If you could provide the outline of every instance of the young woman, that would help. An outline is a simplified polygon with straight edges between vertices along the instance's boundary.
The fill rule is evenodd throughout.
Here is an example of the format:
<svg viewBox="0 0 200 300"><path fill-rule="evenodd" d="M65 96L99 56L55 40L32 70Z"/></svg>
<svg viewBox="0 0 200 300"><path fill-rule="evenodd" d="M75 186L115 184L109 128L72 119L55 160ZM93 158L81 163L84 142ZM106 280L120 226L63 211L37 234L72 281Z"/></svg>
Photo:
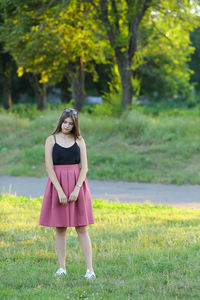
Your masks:
<svg viewBox="0 0 200 300"><path fill-rule="evenodd" d="M84 140L80 135L78 120L78 113L73 109L65 109L60 117L56 128L52 135L47 138L45 146L45 159L46 169L49 176L44 196L40 217L39 224L43 226L56 227L56 248L60 267L55 274L55 276L66 275L65 259L66 257L66 231L67 227L75 227L79 237L87 268L85 278L89 280L96 278L92 264L92 250L90 238L87 229L87 225L94 223L90 194L86 176L88 170L87 161L86 146Z"/></svg>

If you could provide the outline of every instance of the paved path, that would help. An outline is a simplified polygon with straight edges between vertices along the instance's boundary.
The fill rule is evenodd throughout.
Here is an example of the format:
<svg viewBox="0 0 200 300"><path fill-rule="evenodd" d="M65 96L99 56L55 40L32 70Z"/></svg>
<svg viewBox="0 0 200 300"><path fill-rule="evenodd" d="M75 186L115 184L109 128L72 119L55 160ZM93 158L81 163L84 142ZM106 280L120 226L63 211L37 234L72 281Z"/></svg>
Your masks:
<svg viewBox="0 0 200 300"><path fill-rule="evenodd" d="M184 185L180 186L172 185L150 184L140 183L118 182L106 181L89 180L90 191L93 199L99 198L112 201L131 202L136 202L143 203L148 201L154 204L160 204L174 206L184 208L200 208L200 185ZM21 195L28 197L37 197L43 195L47 179L48 178L21 177L0 176L0 193L7 192L20 196Z"/></svg>

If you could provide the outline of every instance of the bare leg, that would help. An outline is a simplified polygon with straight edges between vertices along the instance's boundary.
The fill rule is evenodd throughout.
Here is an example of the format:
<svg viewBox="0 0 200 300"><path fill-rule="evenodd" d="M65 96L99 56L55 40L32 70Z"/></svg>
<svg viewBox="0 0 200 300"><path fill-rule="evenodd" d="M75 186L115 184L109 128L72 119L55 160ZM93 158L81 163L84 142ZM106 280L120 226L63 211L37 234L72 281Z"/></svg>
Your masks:
<svg viewBox="0 0 200 300"><path fill-rule="evenodd" d="M92 271L93 271L92 262L92 250L91 241L88 233L87 226L79 226L81 227L76 227L76 230L78 234L80 242L82 249L86 264L87 268L88 269Z"/></svg>
<svg viewBox="0 0 200 300"><path fill-rule="evenodd" d="M57 227L56 230L56 246L58 258L59 263L60 267L61 268L65 269L66 250L66 229L68 228L61 227Z"/></svg>

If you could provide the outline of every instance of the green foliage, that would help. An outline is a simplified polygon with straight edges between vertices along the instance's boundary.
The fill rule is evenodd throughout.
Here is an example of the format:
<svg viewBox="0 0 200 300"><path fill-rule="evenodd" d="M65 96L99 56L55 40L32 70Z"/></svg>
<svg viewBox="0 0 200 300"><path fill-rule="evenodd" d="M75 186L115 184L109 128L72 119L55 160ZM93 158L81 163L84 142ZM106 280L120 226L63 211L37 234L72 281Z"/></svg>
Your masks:
<svg viewBox="0 0 200 300"><path fill-rule="evenodd" d="M38 110L36 105L28 104L24 104L20 103L16 105L13 105L12 108L12 113L19 116L23 118L34 119L42 114L41 113L39 110Z"/></svg>
<svg viewBox="0 0 200 300"><path fill-rule="evenodd" d="M56 110L61 111L68 107L72 107L72 102L68 102L67 104L61 103L63 104L58 104L52 103L54 104L48 103L47 103L46 107L46 111L39 111L37 108L36 104L28 103L25 104L23 103L16 104L12 105L12 113L10 113L10 115L14 115L19 117L31 120L38 118L43 118L43 116L47 114L51 111L55 111ZM0 113L7 115L7 113L1 106L0 111Z"/></svg>
<svg viewBox="0 0 200 300"><path fill-rule="evenodd" d="M0 35L3 51L8 51L13 57L17 63L19 77L25 72L31 72L40 76L40 81L52 84L60 82L64 75L71 79L76 73L77 67L81 61L85 71L93 74L93 80L98 81L98 73L95 69L95 64L103 65L109 62L113 63L115 69L118 63L119 70L132 68L133 74L132 80L126 84L134 86L134 96L144 95L149 98L158 100L170 98L175 99L179 96L183 98L188 98L192 88L190 81L191 71L188 66L189 59L195 48L191 46L189 33L198 26L198 19L193 7L198 2L172 0L154 1L103 1L98 0L92 1L69 1L65 2L40 0L34 2L14 1L1 1L1 14ZM111 87L117 79L117 85L110 89L110 95L104 95L106 106L95 108L96 115L106 111L117 116L120 112L119 101L115 101L114 93L122 96L121 84L123 75L112 71L114 79L110 83ZM193 44L198 47L198 33ZM123 63L128 60L129 64L122 67ZM112 103L113 108L107 104Z"/></svg>
<svg viewBox="0 0 200 300"><path fill-rule="evenodd" d="M112 116L120 116L121 112L122 112L121 103L121 94L111 94L110 92L104 94L104 101L102 104L96 105L91 109L92 113L93 114L97 116L107 116L105 115Z"/></svg>
<svg viewBox="0 0 200 300"><path fill-rule="evenodd" d="M122 85L123 85L122 92L126 94L125 89L131 90L131 84L134 88L134 97L138 94L153 98L157 95L157 99L177 98L178 94L187 99L193 87L189 83L191 72L188 66L189 57L194 50L190 44L189 34L199 23L196 11L194 12L193 6L190 1L173 1L169 0L161 1L105 1L100 1L101 6L100 10L101 19L106 31L112 47L115 51L116 60L119 68ZM133 72L132 82L128 81L128 73L131 65ZM126 99L124 104L130 104L132 99ZM139 85L141 82L141 91Z"/></svg>
<svg viewBox="0 0 200 300"><path fill-rule="evenodd" d="M67 230L67 276L55 279L53 276L58 266L55 248L55 229L38 226L38 222L42 198L28 199L24 197L18 197L11 195L0 195L1 213L0 230L1 234L0 247L0 291L2 299L21 299L48 300L85 299L96 300L135 299L139 300L148 299L156 300L161 299L198 299L200 290L198 277L200 265L199 260L200 243L199 232L199 224L200 210L180 209L164 206L153 206L149 204L127 204L108 202L99 199L92 201L94 212L95 224L90 227L89 231L92 242L94 268L98 279L92 282L86 282L84 278L85 266L76 232L72 227Z"/></svg>
<svg viewBox="0 0 200 300"><path fill-rule="evenodd" d="M105 63L106 57L110 51L103 38L103 31L96 35L98 24L94 17L94 11L91 5L83 3L79 5L76 1L59 4L57 2L52 5L41 1L43 9L35 10L32 9L32 3L15 3L15 8L14 13L9 11L9 5L4 4L6 13L4 19L4 24L1 29L1 37L5 43L5 49L11 52L18 65L18 75L21 77L24 71L39 74L41 75L41 82L48 82L55 83L61 81L63 76L73 77L75 73L77 62L81 58L88 72L95 72L93 65L95 60L98 63Z"/></svg>
<svg viewBox="0 0 200 300"><path fill-rule="evenodd" d="M156 102L156 100L153 101L148 103L147 105L143 104L139 101L134 101L136 102L132 105L132 109L137 110L146 115L157 116L179 115L191 115L198 116L199 112L198 103L199 103L199 99L198 95L194 95L185 100L186 99L178 98L176 100L170 101L164 101L166 100ZM190 108L195 108L193 109Z"/></svg>
<svg viewBox="0 0 200 300"><path fill-rule="evenodd" d="M173 6L174 13L180 17L174 17L174 14L169 11L167 4L165 8L164 1L163 0L162 8L155 14L148 13L144 18L140 30L139 41L140 45L139 52L142 59L141 60L136 68L136 72L141 81L141 89L140 94L152 99L160 100L170 98L175 99L180 95L185 98L188 98L192 90L192 86L190 83L190 77L192 73L189 67L188 62L192 53L194 52L194 47L192 47L189 34L198 24L197 18L192 14L190 5L185 3L186 7L184 11Z"/></svg>
<svg viewBox="0 0 200 300"><path fill-rule="evenodd" d="M114 116L118 117L122 113L121 100L122 95L121 88L120 78L118 69L116 64L114 64L111 70L112 75L111 80L112 81L108 82L108 87L109 91L103 93L103 103L100 105L95 105L91 110L93 114L99 116L103 115Z"/></svg>

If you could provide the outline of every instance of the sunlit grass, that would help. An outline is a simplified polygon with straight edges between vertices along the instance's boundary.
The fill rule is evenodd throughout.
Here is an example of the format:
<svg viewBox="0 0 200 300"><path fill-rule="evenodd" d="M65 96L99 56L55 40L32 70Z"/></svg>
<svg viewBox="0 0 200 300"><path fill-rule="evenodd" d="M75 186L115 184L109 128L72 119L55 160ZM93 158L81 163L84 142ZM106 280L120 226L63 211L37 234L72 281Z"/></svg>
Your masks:
<svg viewBox="0 0 200 300"><path fill-rule="evenodd" d="M58 266L55 250L55 229L38 226L38 222L42 199L28 199L24 197L17 198L11 195L2 195L0 199L0 280L0 291L1 299L57 299L61 300L68 299L142 299L198 299L200 292L200 262L199 258L200 248L200 210L180 209L164 206L153 206L149 204L127 204L107 202L100 200L93 201L95 224L89 228L93 246L94 265L97 276L96 282L86 282L83 277L85 270L85 265L77 236L74 229L67 229L67 277L54 279L53 275Z"/></svg>

